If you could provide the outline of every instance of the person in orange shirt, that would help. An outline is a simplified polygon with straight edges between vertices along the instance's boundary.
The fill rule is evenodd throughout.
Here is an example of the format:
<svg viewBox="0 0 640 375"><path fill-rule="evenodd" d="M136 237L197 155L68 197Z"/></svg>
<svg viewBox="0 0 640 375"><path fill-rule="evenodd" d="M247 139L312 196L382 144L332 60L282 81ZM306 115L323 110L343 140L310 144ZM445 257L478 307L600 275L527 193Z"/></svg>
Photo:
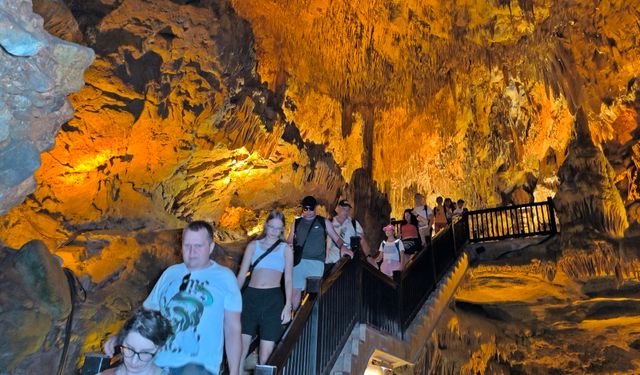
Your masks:
<svg viewBox="0 0 640 375"><path fill-rule="evenodd" d="M446 210L443 204L443 199L440 195L436 200L437 205L433 208L434 216L434 231L436 234L442 229L446 228L447 224Z"/></svg>

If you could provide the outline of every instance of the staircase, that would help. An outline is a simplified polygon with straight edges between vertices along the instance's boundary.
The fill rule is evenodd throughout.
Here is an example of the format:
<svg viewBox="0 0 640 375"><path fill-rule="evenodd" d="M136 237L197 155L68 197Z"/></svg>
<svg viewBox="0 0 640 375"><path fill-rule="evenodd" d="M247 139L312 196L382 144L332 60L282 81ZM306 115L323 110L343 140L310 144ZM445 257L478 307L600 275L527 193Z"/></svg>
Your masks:
<svg viewBox="0 0 640 375"><path fill-rule="evenodd" d="M376 350L381 350L394 356L407 359L409 363L420 363L420 357L424 355L424 349L437 322L439 317L448 304L468 268L468 256L464 253L447 274L439 283L435 291L431 294L418 313L416 318L406 333L404 340L400 340L396 337L384 333L365 324L358 324L353 330L347 342L330 373L332 375L362 374L365 370L369 359Z"/></svg>
<svg viewBox="0 0 640 375"><path fill-rule="evenodd" d="M492 241L545 234L557 233L552 200L545 202L468 212L434 237L428 247L413 258L401 272L397 271L391 279L369 264L361 254L357 254L352 261L345 258L339 261L326 279L308 279L308 293L294 320L266 364L257 366L254 375L290 374L294 375L337 374L362 374L375 350L379 350L414 366L416 375L426 373L425 347L441 313L452 297L468 266L468 256L462 249L471 242Z"/></svg>

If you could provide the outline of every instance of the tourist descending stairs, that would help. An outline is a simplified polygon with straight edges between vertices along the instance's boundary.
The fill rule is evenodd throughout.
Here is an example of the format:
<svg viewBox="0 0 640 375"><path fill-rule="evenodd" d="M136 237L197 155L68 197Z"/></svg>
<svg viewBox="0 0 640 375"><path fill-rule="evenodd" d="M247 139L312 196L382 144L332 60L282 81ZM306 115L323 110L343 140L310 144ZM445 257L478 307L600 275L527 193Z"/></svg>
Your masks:
<svg viewBox="0 0 640 375"><path fill-rule="evenodd" d="M423 368L426 360L422 349L442 310L453 294L468 265L468 259L463 247L469 243L539 235L551 235L557 232L552 199L545 202L468 212L434 237L428 247L416 255L402 271L395 271L392 280L367 262L362 254L356 254L353 260L341 259L325 280L308 278L308 293L289 328L265 365L257 365L254 375L286 374L300 375L361 373L374 349L389 346L411 348L413 353L405 352L407 359Z"/></svg>

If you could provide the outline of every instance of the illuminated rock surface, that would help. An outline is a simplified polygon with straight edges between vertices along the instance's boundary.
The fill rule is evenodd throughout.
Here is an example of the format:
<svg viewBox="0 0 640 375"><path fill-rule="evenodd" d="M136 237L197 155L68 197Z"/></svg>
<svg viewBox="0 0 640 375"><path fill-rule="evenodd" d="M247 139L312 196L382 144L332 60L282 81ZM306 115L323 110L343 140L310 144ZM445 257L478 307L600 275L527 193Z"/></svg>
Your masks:
<svg viewBox="0 0 640 375"><path fill-rule="evenodd" d="M94 63L84 75L87 85L70 98L76 116L63 126L50 149L56 129L41 114L56 114L59 124L71 116L71 106L47 93L44 107L27 107L34 116L23 119L0 106L0 213L24 199L36 184L30 176L35 173L38 189L0 219L0 239L13 249L37 238L74 270L90 291L89 302L81 306L70 362L78 358L78 352L98 349L100 340L144 297L151 278L175 259L176 233L172 230L193 219L209 219L220 229L218 240L229 246L229 253L219 253L230 263L272 207L285 208L288 219L298 212L295 207L302 196L314 193L321 200L323 214L343 195L355 202L356 216L364 223L373 244L391 209L396 217L412 202L413 193L424 192L430 205L438 194L466 200L470 209L540 200L556 195L561 228L567 235L543 250L544 279L553 279L561 299L582 301L587 293L573 283L598 283L590 278L609 278L617 283L631 283L637 273L637 248L630 245L640 233L638 115L640 107L639 1L368 1L366 2L224 0L34 0L49 33L91 47L97 55ZM0 58L15 66L16 56L6 53L29 54L31 44L16 50L12 41L1 40ZM77 70L56 76L70 79L65 94L80 87L79 74L89 60L78 59ZM30 11L0 0L1 16L7 9L33 22ZM0 82L13 85L32 81L16 77L17 69L0 75ZM594 350L609 350L627 364L625 355L601 339ZM533 351L525 353L528 361L564 361ZM3 118L23 122L4 127L13 133L3 139ZM518 312L533 302L525 298L514 303ZM555 299L543 299L541 310L551 309ZM528 275L514 272L532 288ZM495 280L502 280L503 269L496 270ZM14 129L23 129L22 139L13 134ZM468 303L496 303L491 298ZM491 286L491 270L483 275ZM42 40L69 45L45 36Z"/></svg>
<svg viewBox="0 0 640 375"><path fill-rule="evenodd" d="M454 308L443 314L429 344L433 372L451 374L598 374L602 373L637 374L640 367L640 299L640 286L637 279L628 279L621 283L613 276L600 275L585 281L576 281L560 270L552 281L548 281L545 264L539 260L545 258L545 247L532 245L530 241L511 248L486 246L487 251L481 255L480 263L472 267L454 297Z"/></svg>
<svg viewBox="0 0 640 375"><path fill-rule="evenodd" d="M93 54L91 50L53 37L44 30L41 18L31 12L31 2L27 0L5 0L0 3L0 215L6 214L10 208L22 202L27 194L33 192L36 184L32 174L41 166L40 153L53 147L55 137L60 126L72 117L73 109L65 96L80 89L83 85L82 74L84 70L93 60Z"/></svg>

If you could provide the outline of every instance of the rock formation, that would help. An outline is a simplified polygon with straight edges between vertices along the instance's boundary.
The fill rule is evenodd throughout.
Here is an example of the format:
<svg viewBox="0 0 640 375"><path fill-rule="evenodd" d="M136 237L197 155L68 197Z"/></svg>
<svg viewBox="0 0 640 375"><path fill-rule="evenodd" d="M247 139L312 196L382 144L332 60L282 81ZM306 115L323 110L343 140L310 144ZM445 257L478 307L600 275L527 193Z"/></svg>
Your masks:
<svg viewBox="0 0 640 375"><path fill-rule="evenodd" d="M545 248L529 241L515 246L506 261L504 248L487 246L478 263L471 267L450 305L451 309L441 316L428 347L431 368L429 373L448 374L598 374L603 373L636 374L640 365L640 335L638 330L640 305L637 298L639 284L637 279L627 279L619 283L614 276L603 274L592 275L577 282L560 267L553 281L547 279L543 262Z"/></svg>
<svg viewBox="0 0 640 375"><path fill-rule="evenodd" d="M79 90L84 84L82 74L94 58L91 50L53 37L44 30L42 19L31 11L31 0L2 0L0 4L0 88L0 215L6 214L10 208L22 202L28 193L32 193L37 185L32 174L41 166L40 153L53 147L56 135L61 125L73 116L73 109L65 96Z"/></svg>
<svg viewBox="0 0 640 375"><path fill-rule="evenodd" d="M640 51L637 47L639 0L598 2L586 0L417 2L408 0L335 1L215 0L33 0L47 30L68 43L44 34L41 19L31 13L29 1L0 0L0 205L0 240L14 249L37 238L79 275L91 292L90 301L109 300L106 309L84 304L72 354L98 349L100 340L142 299L149 282L138 269L155 276L161 265L177 260L171 254L176 238L172 230L195 218L213 221L218 228L217 240L235 251L218 255L238 257L243 244L258 230L269 209L282 208L291 219L302 196L312 194L319 198L324 213L329 213L341 195L357 203L354 211L375 243L382 223L411 205L414 192L423 192L431 204L438 195L465 199L471 209L543 199L556 194L561 227L568 234L599 234L561 243L579 252L545 252L547 272L557 263L559 274L568 279L616 275L620 285L633 278L640 216L639 169ZM83 86L79 75L92 59L91 51L71 45L70 40L94 49L97 58L85 75L87 85L69 98L76 115L61 127L73 111L63 96Z"/></svg>
<svg viewBox="0 0 640 375"><path fill-rule="evenodd" d="M65 275L57 260L40 241L33 241L26 244L18 251L2 248L4 255L0 261L0 306L0 330L4 338L0 343L0 372L7 370L11 371L26 358L37 352L37 358L27 364L22 365L27 373L48 373L54 364L59 363L60 355L59 338L64 335L62 328L71 308L70 292Z"/></svg>

